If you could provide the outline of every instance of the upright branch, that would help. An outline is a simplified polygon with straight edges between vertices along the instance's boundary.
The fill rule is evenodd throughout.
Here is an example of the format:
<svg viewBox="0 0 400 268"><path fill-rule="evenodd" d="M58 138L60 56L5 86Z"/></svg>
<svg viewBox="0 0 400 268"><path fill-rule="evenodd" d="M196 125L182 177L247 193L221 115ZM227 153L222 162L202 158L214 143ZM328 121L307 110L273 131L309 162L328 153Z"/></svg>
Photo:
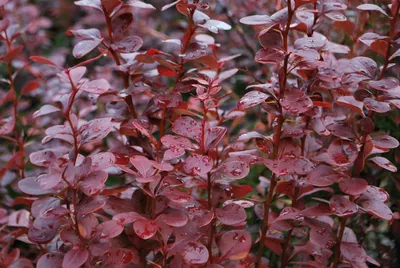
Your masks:
<svg viewBox="0 0 400 268"><path fill-rule="evenodd" d="M9 99L12 100L12 118L13 124L13 128L12 132L14 136L14 139L18 148L19 155L17 157L19 176L21 179L25 178L25 164L24 141L23 130L18 129L18 114L19 98L22 96L18 96L15 88L14 75L12 64L13 60L16 55L12 55L17 51L22 50L22 44L18 47L14 47L10 36L9 35L7 26L2 32L4 35L4 40L6 44L7 50L6 54L4 58L7 66L8 76L10 87L8 94L10 96ZM6 11L4 5L0 7L3 19L6 20Z"/></svg>
<svg viewBox="0 0 400 268"><path fill-rule="evenodd" d="M283 31L283 44L284 60L283 65L279 71L279 99L284 98L287 83L288 69L288 65L290 54L291 54L288 48L288 42L289 36L290 26L294 12L296 11L292 9L291 1L288 1L288 19L285 27ZM259 247L256 262L257 267L261 267L261 259L263 255L265 244L266 239L269 227L269 214L273 195L278 178L274 172L271 178L267 196L264 202L264 216L261 231L261 235ZM273 148L272 157L274 160L278 159L278 155L280 144L282 132L282 127L285 120L283 113L284 112L280 103L278 103L279 108L280 112L276 119L276 125L274 126L273 143Z"/></svg>

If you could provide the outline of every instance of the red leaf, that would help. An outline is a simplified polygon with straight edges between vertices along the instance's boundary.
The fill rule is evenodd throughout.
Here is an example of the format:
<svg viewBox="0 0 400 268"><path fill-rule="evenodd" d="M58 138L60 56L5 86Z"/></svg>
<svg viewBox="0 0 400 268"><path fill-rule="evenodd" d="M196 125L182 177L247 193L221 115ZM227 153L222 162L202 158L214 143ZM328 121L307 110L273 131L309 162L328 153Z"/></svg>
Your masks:
<svg viewBox="0 0 400 268"><path fill-rule="evenodd" d="M365 57L356 57L351 60L349 64L350 69L355 72L361 74L365 75L371 78L373 77L377 69L377 65L376 62L369 58Z"/></svg>
<svg viewBox="0 0 400 268"><path fill-rule="evenodd" d="M40 187L40 180L37 178L33 177L30 177L23 179L18 182L18 186L21 191L27 194L34 195L41 195L45 194L50 193L54 190L53 189L49 189L45 190Z"/></svg>
<svg viewBox="0 0 400 268"><path fill-rule="evenodd" d="M340 174L336 172L330 167L326 165L321 164L318 166L312 171L308 174L307 179L311 184L315 186L324 187L332 185L334 183L338 182L343 176Z"/></svg>
<svg viewBox="0 0 400 268"><path fill-rule="evenodd" d="M108 239L116 237L122 233L125 227L118 222L114 220L111 220L109 221L104 222L97 226L96 230L96 234L99 239Z"/></svg>
<svg viewBox="0 0 400 268"><path fill-rule="evenodd" d="M191 196L187 193L175 188L174 188L169 187L162 190L161 194L168 198L170 200L174 202L181 203L185 203L190 201L191 200Z"/></svg>
<svg viewBox="0 0 400 268"><path fill-rule="evenodd" d="M208 19L204 24L200 25L198 25L209 30L210 32L218 34L218 30L230 30L231 28L232 27L228 24L222 21L212 19Z"/></svg>
<svg viewBox="0 0 400 268"><path fill-rule="evenodd" d="M341 190L343 192L350 195L359 195L363 193L367 188L368 184L364 179L359 178L345 177L339 182L339 187Z"/></svg>
<svg viewBox="0 0 400 268"><path fill-rule="evenodd" d="M62 266L63 258L64 256L60 253L54 252L50 252L52 253L48 253L41 256L37 263L37 267L40 268L49 268L60 267Z"/></svg>
<svg viewBox="0 0 400 268"><path fill-rule="evenodd" d="M134 261L135 254L133 250L134 249L122 248L110 248L105 255L106 259L104 263L106 267L118 267L125 266L133 261Z"/></svg>
<svg viewBox="0 0 400 268"><path fill-rule="evenodd" d="M348 108L354 112L355 112L361 115L364 115L363 110L363 103L359 101L358 101L352 96L342 96L337 99L336 103L341 106Z"/></svg>
<svg viewBox="0 0 400 268"><path fill-rule="evenodd" d="M82 85L81 89L89 93L96 94L102 94L106 92L110 89L110 85L107 80L103 79L98 79L86 83L83 85Z"/></svg>
<svg viewBox="0 0 400 268"><path fill-rule="evenodd" d="M157 233L158 227L156 221L150 220L143 218L136 221L135 222L133 226L135 233L141 238L145 240L146 240L152 237Z"/></svg>
<svg viewBox="0 0 400 268"><path fill-rule="evenodd" d="M188 221L188 217L183 212L179 211L174 211L176 212L171 212L167 214L160 214L162 215L158 216L157 221L161 221L170 226L177 227L181 227L185 225Z"/></svg>
<svg viewBox="0 0 400 268"><path fill-rule="evenodd" d="M75 45L72 52L74 57L79 58L83 57L97 47L102 41L102 39L94 39L92 40L85 40L81 41Z"/></svg>
<svg viewBox="0 0 400 268"><path fill-rule="evenodd" d="M91 160L91 170L105 170L113 166L116 161L116 159L113 153L109 152L101 152L90 156Z"/></svg>
<svg viewBox="0 0 400 268"><path fill-rule="evenodd" d="M33 117L34 118L45 115L61 111L60 109L51 105L43 105L38 111L34 112Z"/></svg>
<svg viewBox="0 0 400 268"><path fill-rule="evenodd" d="M356 8L360 10L373 11L377 11L381 13L386 16L388 16L388 14L380 7L374 4L362 4L360 5Z"/></svg>
<svg viewBox="0 0 400 268"><path fill-rule="evenodd" d="M57 233L57 230L58 228L43 230L42 229L38 229L32 226L33 227L29 228L28 235L28 239L33 242L39 244L46 244L53 240Z"/></svg>
<svg viewBox="0 0 400 268"><path fill-rule="evenodd" d="M105 9L107 14L111 14L115 8L122 4L121 0L101 0L102 7Z"/></svg>
<svg viewBox="0 0 400 268"><path fill-rule="evenodd" d="M4 60L6 62L10 62L14 60L15 58L19 56L24 48L23 44L18 46L13 48L7 52L7 54L0 58L0 60Z"/></svg>
<svg viewBox="0 0 400 268"><path fill-rule="evenodd" d="M399 80L393 77L388 77L377 81L372 80L367 83L373 88L382 91L387 91L395 88L399 86Z"/></svg>
<svg viewBox="0 0 400 268"><path fill-rule="evenodd" d="M137 51L141 48L143 44L143 40L140 37L136 36L129 36L111 45L111 46L116 52L123 53L133 53Z"/></svg>
<svg viewBox="0 0 400 268"><path fill-rule="evenodd" d="M251 15L253 16L248 16L240 19L240 22L247 25L264 25L273 24L273 22L269 16L267 15Z"/></svg>
<svg viewBox="0 0 400 268"><path fill-rule="evenodd" d="M56 66L57 66L56 64L44 57L40 56L31 56L29 57L32 61L40 63L45 64Z"/></svg>
<svg viewBox="0 0 400 268"><path fill-rule="evenodd" d="M207 225L213 220L214 216L214 215L213 211L209 211L205 209L196 207L193 207L188 209L188 213L189 219L199 227L203 227Z"/></svg>
<svg viewBox="0 0 400 268"><path fill-rule="evenodd" d="M321 107L325 108L332 109L333 105L332 107L332 103L320 101L312 101L314 107L315 106Z"/></svg>
<svg viewBox="0 0 400 268"><path fill-rule="evenodd" d="M113 123L111 123L111 118L98 118L90 121L85 124L84 124L79 128L79 132L81 135L81 142L82 144L90 142L94 142L98 141L102 139L110 133L113 128Z"/></svg>
<svg viewBox="0 0 400 268"><path fill-rule="evenodd" d="M161 139L161 141L165 146L169 148L165 153L164 156L164 160L170 160L181 156L185 153L185 149L191 149L194 147L188 138L170 135L164 135Z"/></svg>
<svg viewBox="0 0 400 268"><path fill-rule="evenodd" d="M243 259L247 257L251 248L252 242L251 236L249 232L245 230L233 230L224 233L221 238L219 244L219 248L221 252L221 260L229 259L233 261Z"/></svg>
<svg viewBox="0 0 400 268"><path fill-rule="evenodd" d="M393 172L397 172L397 167L392 164L389 160L383 157L378 156L370 159L368 159L372 161L380 167L390 171Z"/></svg>
<svg viewBox="0 0 400 268"><path fill-rule="evenodd" d="M382 136L377 136L372 138L372 142L374 145L376 147L384 149L393 149L398 147L399 146L399 142L394 138L388 135L380 135Z"/></svg>
<svg viewBox="0 0 400 268"><path fill-rule="evenodd" d="M340 217L343 217L351 215L357 213L358 211L357 205L353 202L349 200L346 196L334 195L330 200L330 207L335 214L336 215Z"/></svg>
<svg viewBox="0 0 400 268"><path fill-rule="evenodd" d="M130 6L137 7L137 8L150 9L155 9L153 10L157 9L152 5L138 0L131 0L126 3Z"/></svg>
<svg viewBox="0 0 400 268"><path fill-rule="evenodd" d="M196 121L192 118L187 116L182 116L184 117L180 117L174 121L172 127L172 131L177 134L181 135L194 140L198 142L202 141L201 140L202 127L200 123Z"/></svg>
<svg viewBox="0 0 400 268"><path fill-rule="evenodd" d="M175 77L177 75L176 71L167 67L163 65L159 65L158 67L157 65L157 70L159 74L164 76L171 77Z"/></svg>
<svg viewBox="0 0 400 268"><path fill-rule="evenodd" d="M83 29L73 30L69 30L65 33L68 35L74 35L75 37L87 40L91 40L102 39L101 34L99 30L95 28L92 28L88 29Z"/></svg>
<svg viewBox="0 0 400 268"><path fill-rule="evenodd" d="M247 215L243 207L240 206L236 204L230 204L220 208L217 208L215 211L217 219L223 224L227 225L234 226L244 223L247 217Z"/></svg>
<svg viewBox="0 0 400 268"><path fill-rule="evenodd" d="M312 219L307 219L304 223L310 227L309 238L311 243L321 246L322 248L326 248L328 249L332 247L335 243L335 239L336 240L331 227L328 223Z"/></svg>
<svg viewBox="0 0 400 268"><path fill-rule="evenodd" d="M212 158L206 155L194 154L192 154L184 160L184 169L186 173L194 176L203 175L207 174L213 167L213 162Z"/></svg>
<svg viewBox="0 0 400 268"><path fill-rule="evenodd" d="M87 54L94 49L101 43L102 39L97 39L93 40L84 40L75 45L73 50L72 53L73 54L75 58L81 58Z"/></svg>
<svg viewBox="0 0 400 268"><path fill-rule="evenodd" d="M238 109L239 109L243 110L259 104L264 102L269 96L266 94L262 92L258 91L249 91L251 92L247 92L240 100L238 104Z"/></svg>
<svg viewBox="0 0 400 268"><path fill-rule="evenodd" d="M238 198L241 197L245 196L247 194L252 192L253 191L253 187L249 185L231 185L231 190L234 196Z"/></svg>
<svg viewBox="0 0 400 268"><path fill-rule="evenodd" d="M78 268L82 266L85 263L89 256L87 249L83 248L79 248L75 249L72 249L65 254L62 264L62 268Z"/></svg>
<svg viewBox="0 0 400 268"><path fill-rule="evenodd" d="M285 51L280 49L266 48L262 48L256 53L255 57L255 61L261 63L281 63L284 59L285 55Z"/></svg>
<svg viewBox="0 0 400 268"><path fill-rule="evenodd" d="M328 148L327 152L328 156L333 163L339 166L344 166L353 163L356 159L358 155L358 151L357 147L354 143L350 141L346 141L337 139L338 140L333 141Z"/></svg>
<svg viewBox="0 0 400 268"><path fill-rule="evenodd" d="M362 246L357 243L343 242L340 245L340 251L343 256L346 260L350 262L350 264L354 267L364 267L367 265L365 264L367 256L365 251L362 247Z"/></svg>
<svg viewBox="0 0 400 268"><path fill-rule="evenodd" d="M56 164L57 156L52 150L46 149L41 151L31 153L29 156L30 162L36 166L49 167Z"/></svg>
<svg viewBox="0 0 400 268"><path fill-rule="evenodd" d="M106 203L106 199L100 196L95 196L97 197L87 198L85 199L79 203L78 208L79 213L83 214L82 215L91 213L96 211L99 210L104 207Z"/></svg>
<svg viewBox="0 0 400 268"><path fill-rule="evenodd" d="M285 92L284 98L281 99L280 102L283 108L296 115L307 112L310 108L311 109L313 104L311 100L303 91L296 89L292 89L291 91L287 92Z"/></svg>
<svg viewBox="0 0 400 268"><path fill-rule="evenodd" d="M209 253L207 249L203 244L196 242L188 242L183 248L183 250L179 253L182 257L185 263L192 266L205 264L208 261L209 257Z"/></svg>
<svg viewBox="0 0 400 268"><path fill-rule="evenodd" d="M224 136L227 131L227 128L218 126L216 127L209 127L208 124L205 133L205 150L207 151L217 146L220 141L222 140Z"/></svg>
<svg viewBox="0 0 400 268"><path fill-rule="evenodd" d="M342 139L344 139L353 140L357 138L357 136L354 131L351 125L350 124L342 123L334 123L329 125L328 124L327 128L332 134Z"/></svg>
<svg viewBox="0 0 400 268"><path fill-rule="evenodd" d="M370 111L373 111L379 113L385 113L390 111L391 109L390 104L386 102L380 102L375 100L371 98L366 98L363 100L365 108Z"/></svg>
<svg viewBox="0 0 400 268"><path fill-rule="evenodd" d="M85 73L87 69L87 68L82 66L78 66L78 67L73 68L69 70L69 77L70 77L72 81L75 86L78 86L79 83Z"/></svg>
<svg viewBox="0 0 400 268"><path fill-rule="evenodd" d="M97 195L103 190L105 186L105 182L108 178L108 174L106 172L102 171L94 171L89 174L83 178L83 179L79 186L79 189L88 196L92 196Z"/></svg>
<svg viewBox="0 0 400 268"><path fill-rule="evenodd" d="M134 212L127 212L125 213L121 213L114 216L113 215L113 220L118 222L121 225L128 224L136 221L137 220L145 218L138 213Z"/></svg>
<svg viewBox="0 0 400 268"><path fill-rule="evenodd" d="M368 186L359 199L360 200L359 204L363 210L370 214L385 220L393 221L393 213L388 206L383 203L388 199L388 194L384 190L374 186Z"/></svg>
<svg viewBox="0 0 400 268"><path fill-rule="evenodd" d="M278 176L282 176L290 174L294 172L296 159L288 158L283 158L279 159L273 159L275 160L270 159L266 159L264 160L264 164L274 173Z"/></svg>
<svg viewBox="0 0 400 268"><path fill-rule="evenodd" d="M40 87L40 84L36 81L31 81L29 82L25 85L21 91L21 95L24 95L33 91Z"/></svg>
<svg viewBox="0 0 400 268"><path fill-rule="evenodd" d="M103 12L101 6L101 2L99 1L85 0L82 0L74 2L75 4L79 6L90 7L98 10L102 12Z"/></svg>
<svg viewBox="0 0 400 268"><path fill-rule="evenodd" d="M14 129L15 123L15 119L13 117L10 117L6 118L0 119L0 135L5 135L9 133Z"/></svg>
<svg viewBox="0 0 400 268"><path fill-rule="evenodd" d="M128 29L132 24L134 20L133 18L133 14L130 12L125 12L127 13L123 13L117 16L113 16L112 21L112 28L115 36L121 36L124 32L128 30Z"/></svg>

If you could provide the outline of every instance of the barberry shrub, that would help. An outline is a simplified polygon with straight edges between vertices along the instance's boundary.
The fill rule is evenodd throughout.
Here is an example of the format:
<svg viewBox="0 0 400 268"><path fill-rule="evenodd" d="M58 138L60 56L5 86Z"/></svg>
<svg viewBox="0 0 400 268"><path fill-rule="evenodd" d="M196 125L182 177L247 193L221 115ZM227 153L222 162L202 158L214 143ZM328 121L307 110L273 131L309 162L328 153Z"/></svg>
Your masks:
<svg viewBox="0 0 400 268"><path fill-rule="evenodd" d="M198 267L389 267L396 264L396 252L400 244L399 201L400 176L396 173L400 158L398 153L400 93L398 60L400 39L399 0L364 1L360 0L228 0L185 0L171 1L106 0L54 1L0 0L0 58L1 64L0 113L0 266L10 268L27 267L169 267L173 268Z"/></svg>

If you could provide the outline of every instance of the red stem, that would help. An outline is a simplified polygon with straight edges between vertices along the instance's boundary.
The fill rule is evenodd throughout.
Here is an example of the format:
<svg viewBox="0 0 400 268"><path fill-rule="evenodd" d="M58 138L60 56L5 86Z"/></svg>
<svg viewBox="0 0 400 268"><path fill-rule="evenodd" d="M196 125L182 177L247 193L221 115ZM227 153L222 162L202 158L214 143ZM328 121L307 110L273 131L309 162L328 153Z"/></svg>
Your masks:
<svg viewBox="0 0 400 268"><path fill-rule="evenodd" d="M112 24L111 19L109 15L103 5L102 4L102 8L106 22L107 26L109 39L111 44L114 42ZM132 100L132 97L129 95L124 98L124 99L133 118L137 118L137 113ZM111 45L110 46L108 45L104 42L102 42L104 46L106 46L115 62L118 66L121 65L121 64L118 53L113 49ZM124 72L120 72L124 82L124 86L126 89L129 88L129 74Z"/></svg>
<svg viewBox="0 0 400 268"><path fill-rule="evenodd" d="M257 267L261 267L261 260L265 246L265 242L267 234L269 227L269 213L273 195L274 190L277 183L277 177L274 173L271 179L270 186L267 197L264 203L264 215L261 233L260 243L255 263ZM288 51L288 38L290 27L291 22L294 12L292 9L291 1L288 1L288 20L283 34L284 42L284 49L286 53L283 66L283 71L282 73L283 77L280 77L280 87L279 98L283 98L285 93L286 86L287 80L288 62L290 54ZM282 131L282 126L284 122L283 113L282 107L280 107L281 112L277 119L277 125L274 129L273 142L273 158L276 159L278 154L280 143Z"/></svg>
<svg viewBox="0 0 400 268"><path fill-rule="evenodd" d="M181 48L180 54L185 54L187 50L191 40L194 34L196 29L196 25L194 23L193 19L193 15L195 11L195 9L191 9L189 13L189 25L187 30L184 36L185 37L187 33L188 37L182 41L184 41L184 43L182 45L182 50ZM183 71L184 65L184 60L182 57L179 64L179 69L176 75L176 77L173 88L174 90L177 85L178 83L179 82L184 70Z"/></svg>
<svg viewBox="0 0 400 268"><path fill-rule="evenodd" d="M378 80L382 79L386 71L389 64L389 59L391 55L391 43L395 36L395 28L397 21L400 8L400 4L398 4L395 12L393 18L390 19L390 23L391 23L389 32L388 36L389 36L388 46L386 51L385 60L384 64L378 76ZM346 226L347 217L343 217L341 223L338 233L337 242L335 252L334 260L332 268L336 268L340 261L340 245L342 241L343 234ZM359 153L356 161L364 161L363 156L365 148L366 138L366 134L363 138L363 143ZM353 170L354 176L359 176L363 168L364 164L358 166ZM368 117L372 119L374 115L373 111L368 112ZM375 97L379 97L379 92L376 90ZM355 198L351 195L350 199L352 202Z"/></svg>
<svg viewBox="0 0 400 268"><path fill-rule="evenodd" d="M25 178L25 174L24 169L25 171L24 150L24 143L23 138L19 136L17 125L18 117L18 99L15 95L15 97L13 101L13 115L15 123L14 122L13 133L14 137L18 147L20 156L22 159L21 164L22 165L18 167L19 169L20 177L21 179ZM11 60L7 62L7 67L10 83L10 90L14 92L14 96L16 93L14 83L12 67L12 60ZM12 49L12 44L7 32L5 29L4 33L7 45L7 52L10 52ZM4 6L2 6L3 15L5 13Z"/></svg>

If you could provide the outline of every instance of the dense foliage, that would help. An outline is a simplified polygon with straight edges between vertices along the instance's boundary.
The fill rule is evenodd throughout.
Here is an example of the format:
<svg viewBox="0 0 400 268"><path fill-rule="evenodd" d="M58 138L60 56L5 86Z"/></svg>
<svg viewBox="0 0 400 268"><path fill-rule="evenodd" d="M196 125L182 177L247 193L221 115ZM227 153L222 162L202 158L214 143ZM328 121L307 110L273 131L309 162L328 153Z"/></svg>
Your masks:
<svg viewBox="0 0 400 268"><path fill-rule="evenodd" d="M400 39L399 0L267 0L180 0L176 1L70 0L0 0L0 246L0 267L64 267L207 267L385 267L396 266L400 243L399 202L400 175L396 174L400 161L399 140L400 77Z"/></svg>

